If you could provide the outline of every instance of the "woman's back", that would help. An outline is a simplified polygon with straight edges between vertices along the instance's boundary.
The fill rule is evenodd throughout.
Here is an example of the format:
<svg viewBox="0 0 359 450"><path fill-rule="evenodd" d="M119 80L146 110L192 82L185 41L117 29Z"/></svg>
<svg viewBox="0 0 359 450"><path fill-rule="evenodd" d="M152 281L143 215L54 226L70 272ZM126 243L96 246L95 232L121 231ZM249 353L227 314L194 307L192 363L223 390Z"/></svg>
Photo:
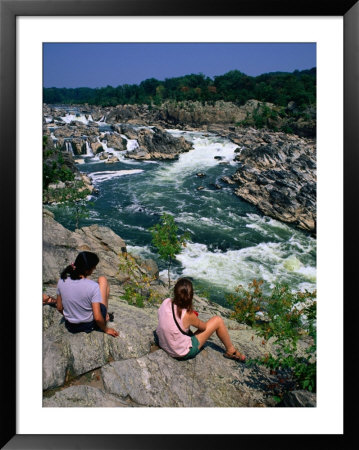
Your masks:
<svg viewBox="0 0 359 450"><path fill-rule="evenodd" d="M65 280L60 279L57 286L57 293L61 295L63 307L63 312L65 319L72 323L91 322L94 318L93 316L92 303L98 302L101 303L102 299L98 283L92 280L84 278L73 280L68 276Z"/></svg>
<svg viewBox="0 0 359 450"><path fill-rule="evenodd" d="M158 311L158 326L156 330L159 339L160 347L172 356L177 357L183 356L187 354L192 344L190 336L183 334L177 326L173 317L172 306L172 302L171 298L167 298L162 303ZM173 304L174 308L174 313L179 326L180 326L184 332L189 331L184 329L182 320L187 310L183 309L179 319L177 312L177 306Z"/></svg>

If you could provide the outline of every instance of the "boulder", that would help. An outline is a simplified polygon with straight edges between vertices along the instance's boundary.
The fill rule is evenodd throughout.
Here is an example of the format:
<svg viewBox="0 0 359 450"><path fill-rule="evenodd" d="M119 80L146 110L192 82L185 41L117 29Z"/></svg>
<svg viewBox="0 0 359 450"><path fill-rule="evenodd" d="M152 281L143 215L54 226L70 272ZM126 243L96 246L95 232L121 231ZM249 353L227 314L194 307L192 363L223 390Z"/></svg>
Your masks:
<svg viewBox="0 0 359 450"><path fill-rule="evenodd" d="M96 154L103 152L103 148L102 144L98 141L94 141L96 142L91 142L90 146L92 150L93 153Z"/></svg>
<svg viewBox="0 0 359 450"><path fill-rule="evenodd" d="M119 159L116 155L110 157L106 160L105 161L106 164L110 164L115 163L119 161Z"/></svg>
<svg viewBox="0 0 359 450"><path fill-rule="evenodd" d="M128 151L125 155L126 157L134 159L147 159L145 160L156 159L169 160L177 158L180 153L189 151L192 147L183 137L177 138L174 137L169 133L158 127L153 127L152 129L144 128L139 129L136 137L139 147L132 151Z"/></svg>
<svg viewBox="0 0 359 450"><path fill-rule="evenodd" d="M250 133L251 146L246 147L234 158L238 165L236 173L232 176L232 180L236 182L238 186L235 190L235 194L255 205L265 214L284 222L289 223L314 234L316 233L316 154L314 141L308 139L276 133L259 132L260 142Z"/></svg>
<svg viewBox="0 0 359 450"><path fill-rule="evenodd" d="M120 291L116 290L116 295L112 295L109 304L109 311L114 313L114 320L110 325L119 332L119 336L115 338L100 331L94 331L90 333L85 332L73 334L66 329L63 317L54 307L46 305L43 308L43 389L46 390L61 386L68 380L103 366L111 361L134 358L148 354L153 340L153 331L157 325L157 319L153 311L147 312L143 310L119 301Z"/></svg>
<svg viewBox="0 0 359 450"><path fill-rule="evenodd" d="M123 399L130 397L138 406L155 407L241 407L268 406L272 403L266 396L265 391L261 390L259 386L251 386L250 370L236 362L223 359L223 350L215 345L207 344L203 350L194 359L186 361L178 361L167 355L163 350L159 350L140 358L114 362L103 367L101 371L106 392Z"/></svg>
<svg viewBox="0 0 359 450"><path fill-rule="evenodd" d="M114 149L119 151L126 150L127 146L127 141L118 134L112 133L105 133L107 134L103 137L107 142L107 146Z"/></svg>
<svg viewBox="0 0 359 450"><path fill-rule="evenodd" d="M54 220L54 215L49 211L45 209L43 215L43 282L48 284L53 283L57 283L61 271L74 260L79 252L85 250L95 252L99 257L100 261L96 269L96 274L106 276L117 283L123 282L129 278L129 274L119 269L120 263L125 261L126 243L109 228L96 225L82 228L72 232ZM154 266L154 260L152 263L151 273L158 271Z"/></svg>
<svg viewBox="0 0 359 450"><path fill-rule="evenodd" d="M83 385L78 386L73 386L55 393L53 396L43 399L43 407L117 407L124 407L129 406L126 402L122 401L117 397L106 393L103 390L89 386Z"/></svg>

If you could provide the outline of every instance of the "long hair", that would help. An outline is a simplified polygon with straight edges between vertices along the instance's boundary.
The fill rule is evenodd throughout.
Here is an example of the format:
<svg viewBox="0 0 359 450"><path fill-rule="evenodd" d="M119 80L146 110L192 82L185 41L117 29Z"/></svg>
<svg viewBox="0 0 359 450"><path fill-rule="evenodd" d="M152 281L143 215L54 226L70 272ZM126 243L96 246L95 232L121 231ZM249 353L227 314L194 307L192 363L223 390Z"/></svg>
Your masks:
<svg viewBox="0 0 359 450"><path fill-rule="evenodd" d="M95 253L84 251L78 254L74 263L66 267L61 273L61 279L65 280L69 274L72 280L76 280L81 279L81 276L85 276L89 275L90 271L96 267L99 261L98 257Z"/></svg>
<svg viewBox="0 0 359 450"><path fill-rule="evenodd" d="M181 317L181 313L182 309L186 309L189 313L192 309L193 291L193 286L191 281L186 278L180 278L176 283L174 289L174 296L173 303L177 306L178 310L178 316Z"/></svg>

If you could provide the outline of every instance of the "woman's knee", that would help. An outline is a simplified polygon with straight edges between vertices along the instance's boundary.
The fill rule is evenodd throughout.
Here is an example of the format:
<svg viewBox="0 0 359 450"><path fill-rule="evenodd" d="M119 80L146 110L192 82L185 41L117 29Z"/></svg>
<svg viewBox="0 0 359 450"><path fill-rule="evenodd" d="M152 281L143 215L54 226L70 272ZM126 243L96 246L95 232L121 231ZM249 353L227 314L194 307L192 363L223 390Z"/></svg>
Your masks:
<svg viewBox="0 0 359 450"><path fill-rule="evenodd" d="M108 281L106 277L105 276L101 276L98 278L98 282L100 286L102 285L106 285L106 286L108 285Z"/></svg>
<svg viewBox="0 0 359 450"><path fill-rule="evenodd" d="M207 322L215 329L217 329L224 323L222 318L219 316L214 316Z"/></svg>
<svg viewBox="0 0 359 450"><path fill-rule="evenodd" d="M216 324L221 325L223 322L224 324L224 322L221 316L214 316L213 319L214 319Z"/></svg>

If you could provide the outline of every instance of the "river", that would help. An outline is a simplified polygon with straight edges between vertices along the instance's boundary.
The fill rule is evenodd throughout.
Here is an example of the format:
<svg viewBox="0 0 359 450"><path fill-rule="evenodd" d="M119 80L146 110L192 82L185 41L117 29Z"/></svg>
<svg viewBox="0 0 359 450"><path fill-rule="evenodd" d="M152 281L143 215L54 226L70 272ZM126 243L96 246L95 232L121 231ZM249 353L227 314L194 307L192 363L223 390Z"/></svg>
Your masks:
<svg viewBox="0 0 359 450"><path fill-rule="evenodd" d="M316 240L307 233L263 215L256 207L242 200L234 194L232 187L221 180L222 176L230 176L235 172L234 151L238 146L221 137L208 133L168 130L173 136L183 136L192 143L194 149L182 155L175 161L140 161L125 159L122 152L111 151L121 159L118 163L108 164L89 154L82 156L84 162L78 168L89 175L100 193L92 197L89 206L89 217L81 221L81 226L86 226L94 223L109 227L125 240L129 252L156 259L163 277L167 273L165 265L159 258L151 243L150 227L159 222L160 216L165 212L174 216L180 234L188 230L192 239L178 256L172 270L172 277L187 276L193 279L196 289L208 294L211 300L225 305L225 295L240 284L245 286L254 279L263 279L267 290L277 282L288 283L293 290L314 290L316 286ZM51 206L58 221L70 229L74 228L73 217L63 207ZM129 139L127 148L134 148L137 142ZM106 131L106 124L102 124L102 129ZM206 174L201 178L198 173Z"/></svg>

